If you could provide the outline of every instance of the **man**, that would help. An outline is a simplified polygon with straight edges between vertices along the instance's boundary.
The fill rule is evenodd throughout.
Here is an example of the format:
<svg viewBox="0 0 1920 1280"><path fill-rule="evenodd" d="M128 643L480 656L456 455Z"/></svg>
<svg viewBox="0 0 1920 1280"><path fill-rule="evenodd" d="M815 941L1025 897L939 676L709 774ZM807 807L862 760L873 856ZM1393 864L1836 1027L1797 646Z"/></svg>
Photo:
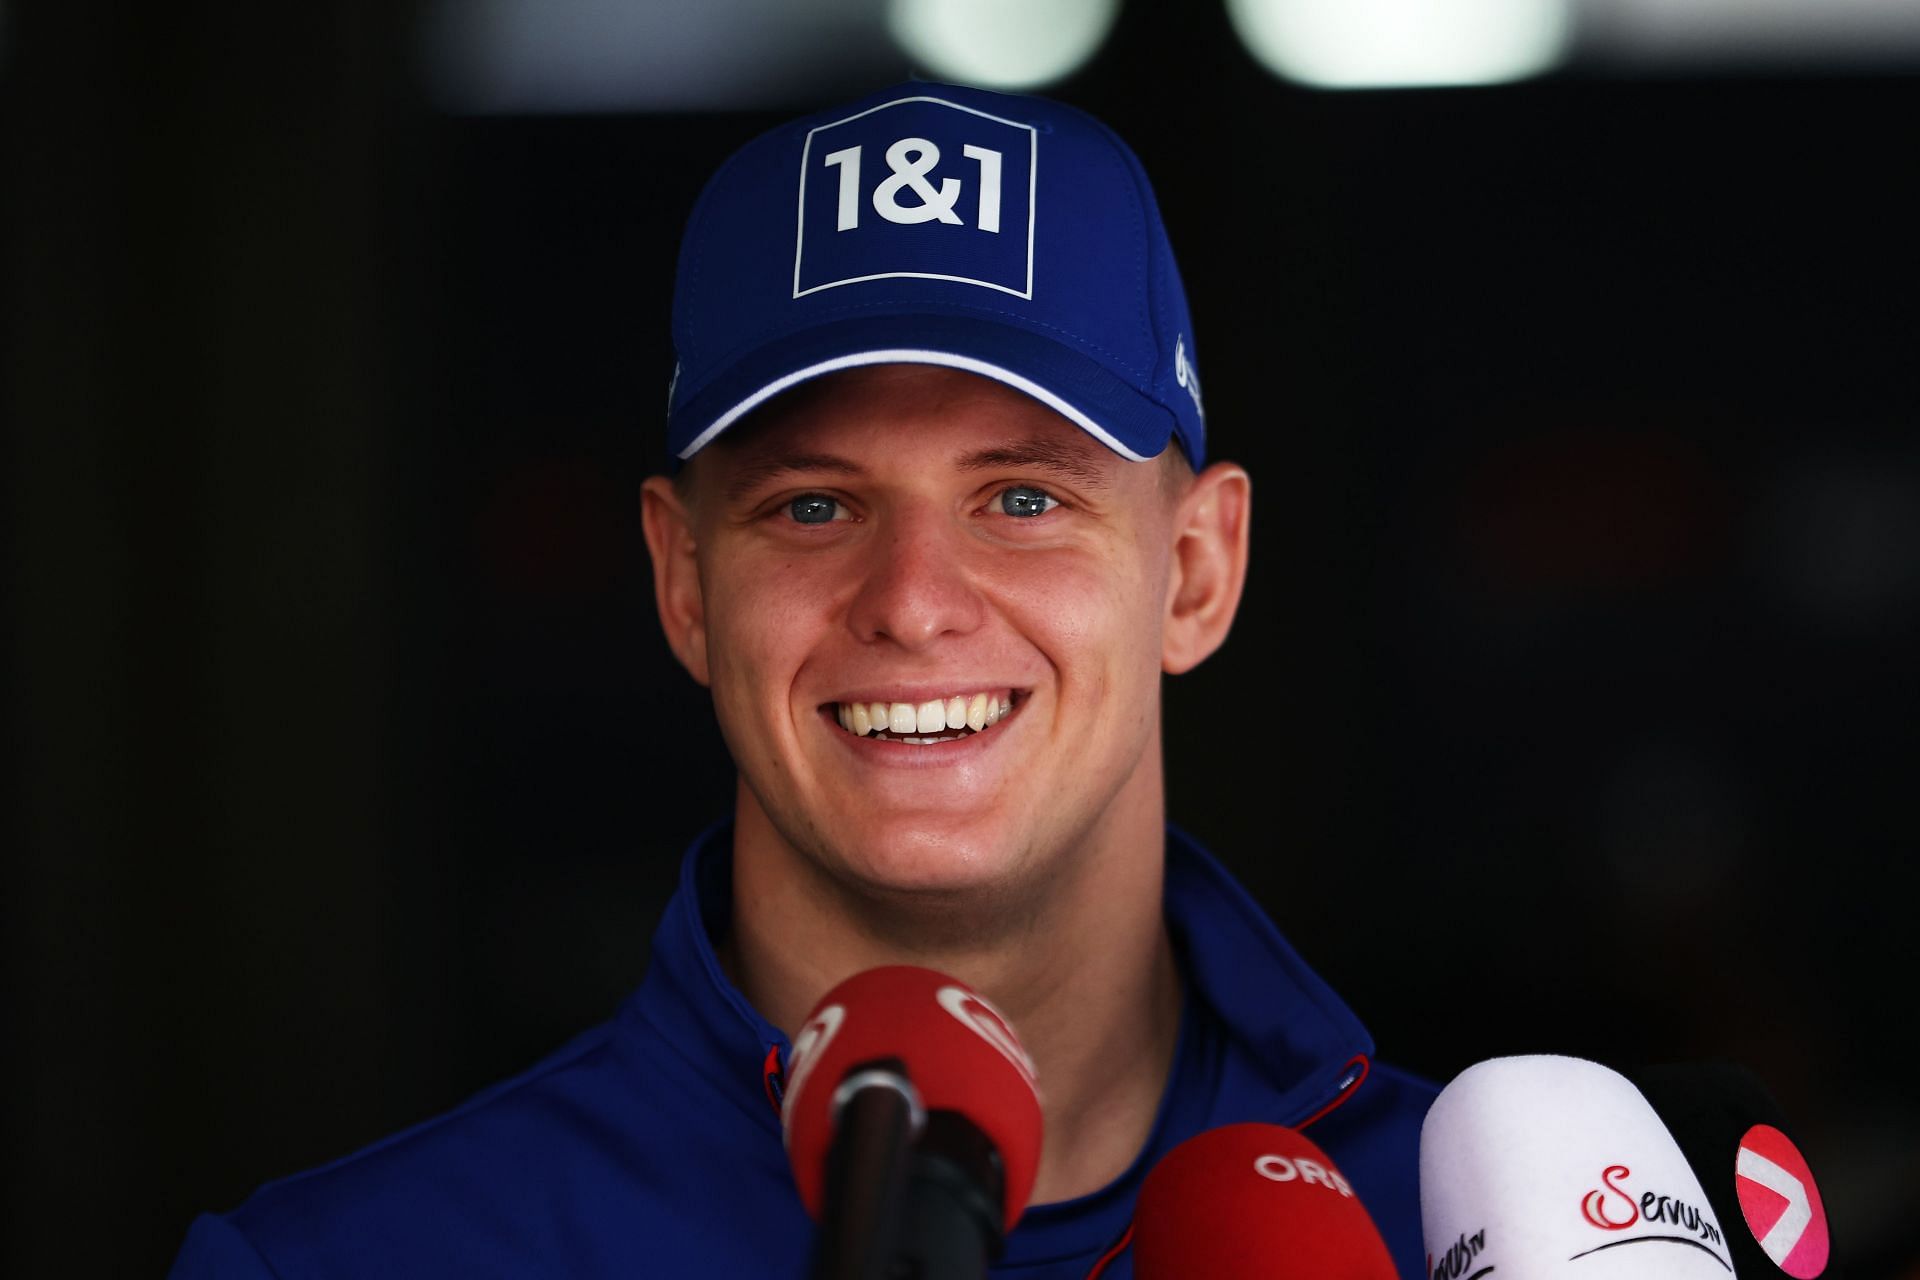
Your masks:
<svg viewBox="0 0 1920 1280"><path fill-rule="evenodd" d="M1420 1274L1416 1145L1431 1086L1375 1064L1368 1034L1214 861L1164 823L1159 678L1197 665L1226 638L1245 580L1250 486L1239 466L1207 462L1194 340L1179 279L1144 173L1118 138L1077 112L1045 101L916 83L779 128L743 148L708 183L682 241L668 437L680 469L645 483L642 510L661 619L675 655L710 693L740 778L734 815L689 851L643 986L613 1022L452 1113L323 1169L264 1188L234 1213L196 1222L176 1275L801 1275L812 1236L785 1162L776 1108L793 1033L826 989L869 966L908 962L944 971L985 992L1011 1020L1039 1068L1046 1131L1036 1190L995 1274L1066 1280L1130 1274L1123 1242L1140 1179L1166 1149L1206 1128L1247 1119L1309 1126L1375 1216L1405 1276Z"/></svg>

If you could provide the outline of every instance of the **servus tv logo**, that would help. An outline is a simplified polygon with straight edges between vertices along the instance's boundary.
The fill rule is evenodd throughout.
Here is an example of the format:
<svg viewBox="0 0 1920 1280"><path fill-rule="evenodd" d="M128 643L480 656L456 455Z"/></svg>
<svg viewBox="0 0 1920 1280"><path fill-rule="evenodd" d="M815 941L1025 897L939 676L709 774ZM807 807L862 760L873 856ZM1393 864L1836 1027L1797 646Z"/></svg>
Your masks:
<svg viewBox="0 0 1920 1280"><path fill-rule="evenodd" d="M1437 1261L1429 1254L1426 1260L1431 1280L1478 1280L1495 1272L1494 1265L1480 1265L1481 1255L1486 1247L1486 1230L1482 1228L1471 1235L1461 1233L1458 1238Z"/></svg>
<svg viewBox="0 0 1920 1280"><path fill-rule="evenodd" d="M1605 1233L1633 1233L1573 1254L1570 1261L1627 1245L1661 1243L1676 1244L1700 1249L1718 1260L1731 1274L1733 1269L1726 1256L1723 1235L1708 1212L1681 1198L1653 1189L1636 1192L1625 1184L1633 1176L1629 1166L1614 1164L1602 1169L1599 1186L1588 1190L1580 1199L1580 1213L1587 1225Z"/></svg>

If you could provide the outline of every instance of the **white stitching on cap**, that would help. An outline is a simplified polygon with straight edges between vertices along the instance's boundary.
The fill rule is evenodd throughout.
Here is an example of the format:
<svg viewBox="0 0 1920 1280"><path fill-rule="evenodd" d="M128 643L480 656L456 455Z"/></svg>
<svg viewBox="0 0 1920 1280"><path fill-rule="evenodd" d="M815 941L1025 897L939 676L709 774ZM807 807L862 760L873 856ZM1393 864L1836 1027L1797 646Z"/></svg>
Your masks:
<svg viewBox="0 0 1920 1280"><path fill-rule="evenodd" d="M1125 446L1082 411L1040 385L1012 371L975 358L946 352L920 349L888 349L844 355L823 361L779 378L735 405L696 437L678 456L684 462L738 419L773 396L809 378L842 369L882 363L928 364L959 369L985 376L1026 393L1068 418L1115 452L1132 461L1147 461L1150 455L1141 455Z"/></svg>

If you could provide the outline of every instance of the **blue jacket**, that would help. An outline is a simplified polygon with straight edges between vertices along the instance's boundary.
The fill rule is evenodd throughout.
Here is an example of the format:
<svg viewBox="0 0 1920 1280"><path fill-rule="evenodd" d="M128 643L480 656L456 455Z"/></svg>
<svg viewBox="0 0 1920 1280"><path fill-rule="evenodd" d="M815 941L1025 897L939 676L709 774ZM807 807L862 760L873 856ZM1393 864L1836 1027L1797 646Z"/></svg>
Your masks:
<svg viewBox="0 0 1920 1280"><path fill-rule="evenodd" d="M646 980L615 1016L533 1067L445 1114L328 1165L263 1186L233 1212L197 1218L173 1267L173 1277L462 1277L804 1277L813 1231L791 1182L772 1098L790 1045L724 977L709 939L731 910L730 828L719 827L694 844L657 934ZM1299 958L1245 891L1189 837L1169 831L1166 910L1186 981L1185 1015L1171 1079L1150 1140L1131 1170L1092 1196L1028 1209L992 1275L1027 1280L1081 1280L1125 1236L1140 1180L1166 1150L1205 1128L1250 1119L1300 1126L1332 1157L1369 1209L1406 1280L1422 1275L1417 1176L1419 1127L1436 1088L1371 1060L1373 1042L1350 1010ZM1101 1280L1128 1280L1132 1266L1124 1250L1101 1272Z"/></svg>

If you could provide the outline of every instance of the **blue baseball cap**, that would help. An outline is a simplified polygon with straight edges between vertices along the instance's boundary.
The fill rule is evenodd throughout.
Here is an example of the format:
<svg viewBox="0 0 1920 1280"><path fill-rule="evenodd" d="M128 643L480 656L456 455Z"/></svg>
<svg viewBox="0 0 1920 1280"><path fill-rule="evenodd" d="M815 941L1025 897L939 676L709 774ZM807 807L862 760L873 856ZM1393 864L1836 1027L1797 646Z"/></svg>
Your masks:
<svg viewBox="0 0 1920 1280"><path fill-rule="evenodd" d="M924 363L968 370L1016 388L1049 405L1128 459L1152 459L1174 440L1197 469L1204 459L1204 420L1188 304L1148 180L1136 157L1110 129L1077 110L1049 100L913 81L773 129L740 148L711 178L694 207L681 245L672 315L677 366L669 393L668 443L677 466L764 401L801 382L844 368L878 363Z"/></svg>

